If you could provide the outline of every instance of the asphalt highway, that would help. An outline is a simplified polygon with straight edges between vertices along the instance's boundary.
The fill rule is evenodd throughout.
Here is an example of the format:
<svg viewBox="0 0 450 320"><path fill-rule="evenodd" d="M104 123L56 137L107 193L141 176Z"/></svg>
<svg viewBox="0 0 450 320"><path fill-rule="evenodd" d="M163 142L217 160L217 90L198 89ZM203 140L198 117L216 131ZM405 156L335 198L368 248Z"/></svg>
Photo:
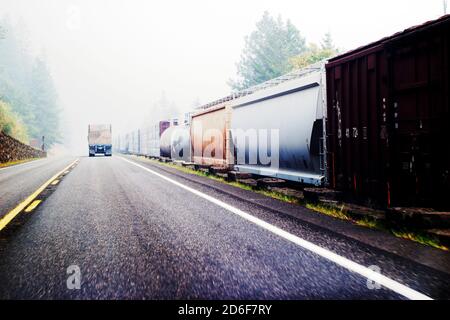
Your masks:
<svg viewBox="0 0 450 320"><path fill-rule="evenodd" d="M16 206L18 202L25 198L33 192L46 181L52 177L55 173L63 168L75 159L71 157L57 157L55 158L51 158L38 160L0 169L0 218Z"/></svg>
<svg viewBox="0 0 450 320"><path fill-rule="evenodd" d="M139 158L116 155L112 157L83 157L35 210L29 213L25 223L11 232L0 233L0 299L408 299L410 293L437 299L448 299L450 295L450 274L384 251L376 249L364 243L304 222L289 215L268 209L260 204L277 205L278 201L229 186L222 187L216 182L200 177L193 178ZM77 158L67 158L42 160L0 171L0 218L53 175ZM365 276L366 270L376 270L394 284L394 289L381 286ZM296 214L312 214L306 209L298 206L288 205ZM80 281L79 287L73 285L74 273ZM342 223L326 217L337 226Z"/></svg>

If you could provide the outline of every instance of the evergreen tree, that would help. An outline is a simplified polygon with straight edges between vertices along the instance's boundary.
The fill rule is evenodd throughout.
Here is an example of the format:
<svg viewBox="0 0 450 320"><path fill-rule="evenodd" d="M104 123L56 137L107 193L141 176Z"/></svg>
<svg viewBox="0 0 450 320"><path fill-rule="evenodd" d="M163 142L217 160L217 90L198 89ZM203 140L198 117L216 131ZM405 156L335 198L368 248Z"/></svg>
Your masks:
<svg viewBox="0 0 450 320"><path fill-rule="evenodd" d="M29 52L25 35L26 31L24 26L14 27L6 17L0 23L0 99L8 105L10 110L13 115L8 117L8 119L17 119L16 129L23 125L25 127L11 132L21 132L21 140L25 139L24 132L27 132L29 138L40 139L45 135L48 147L57 142L60 136L59 131L59 120L60 109L57 103L56 91L49 71L45 61L41 58L34 59Z"/></svg>
<svg viewBox="0 0 450 320"><path fill-rule="evenodd" d="M324 36L320 46L314 43L309 44L307 50L303 53L299 55L290 58L290 64L292 69L300 69L308 66L315 63L332 57L338 54L339 50L335 47L332 38L331 33L327 32Z"/></svg>
<svg viewBox="0 0 450 320"><path fill-rule="evenodd" d="M305 51L305 40L301 37L300 33L294 25L288 20L285 23L280 16L276 20L265 11L261 20L257 22L255 31L245 38L245 47L241 56L241 60L237 65L239 79L235 80L230 80L229 84L235 90L239 90L247 88L277 77L289 72L291 67L289 61L290 58L298 55Z"/></svg>
<svg viewBox="0 0 450 320"><path fill-rule="evenodd" d="M38 139L45 135L46 145L52 145L60 141L59 124L60 107L58 108L56 91L46 63L42 58L36 58L31 74L30 91L30 95L33 111L35 118L33 129L33 136Z"/></svg>
<svg viewBox="0 0 450 320"><path fill-rule="evenodd" d="M331 32L327 32L324 36L322 40L321 47L324 50L332 50L337 51L337 49L334 45L334 43L332 37Z"/></svg>

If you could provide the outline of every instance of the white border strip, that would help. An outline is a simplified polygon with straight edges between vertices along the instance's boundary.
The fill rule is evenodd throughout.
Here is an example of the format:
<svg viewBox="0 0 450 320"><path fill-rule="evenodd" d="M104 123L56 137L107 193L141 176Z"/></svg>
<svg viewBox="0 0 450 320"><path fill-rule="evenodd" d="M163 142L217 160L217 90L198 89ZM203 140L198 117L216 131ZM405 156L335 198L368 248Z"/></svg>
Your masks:
<svg viewBox="0 0 450 320"><path fill-rule="evenodd" d="M321 247L285 231L279 228L215 198L167 177L135 162L119 157L119 158L167 181L221 207L264 229L306 249L343 267L347 269L379 284L411 300L432 300L432 298L410 288L398 282L368 268Z"/></svg>

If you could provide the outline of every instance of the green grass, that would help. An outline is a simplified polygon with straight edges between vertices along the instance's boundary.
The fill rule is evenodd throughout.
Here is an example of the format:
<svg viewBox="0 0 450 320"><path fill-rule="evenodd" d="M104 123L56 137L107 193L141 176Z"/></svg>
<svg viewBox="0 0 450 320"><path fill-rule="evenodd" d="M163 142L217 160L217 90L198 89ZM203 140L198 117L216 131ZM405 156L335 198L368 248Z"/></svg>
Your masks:
<svg viewBox="0 0 450 320"><path fill-rule="evenodd" d="M0 168L8 167L11 166L28 162L40 159L41 158L32 158L30 159L18 160L12 161L5 163L0 163Z"/></svg>
<svg viewBox="0 0 450 320"><path fill-rule="evenodd" d="M301 204L302 202L301 200L295 197L283 194L275 191L267 190L256 190L256 192L275 199L286 202L294 204Z"/></svg>
<svg viewBox="0 0 450 320"><path fill-rule="evenodd" d="M381 223L375 220L368 218L363 218L365 219L360 219L354 222L358 225L368 228L373 229L386 230L385 226Z"/></svg>
<svg viewBox="0 0 450 320"><path fill-rule="evenodd" d="M242 189L255 192L271 198L297 205L301 205L311 210L331 217L350 222L363 227L388 232L397 237L410 240L416 242L446 251L450 249L444 246L435 238L416 230L398 230L390 228L379 221L369 218L355 219L346 212L344 204L339 208L331 206L309 203L298 198L274 191L257 188L238 182L230 182L220 177L201 171L181 166L171 163L164 163L157 160L142 158L167 167L174 168L185 173L204 177Z"/></svg>
<svg viewBox="0 0 450 320"><path fill-rule="evenodd" d="M349 221L353 221L351 217L346 213L343 206L339 209L333 207L315 204L309 203L304 203L305 207L311 210L339 219Z"/></svg>
<svg viewBox="0 0 450 320"><path fill-rule="evenodd" d="M439 249L446 251L449 251L449 248L446 247L441 244L438 239L435 238L431 236L420 231L402 230L391 230L392 233L397 237L410 240L426 245Z"/></svg>
<svg viewBox="0 0 450 320"><path fill-rule="evenodd" d="M248 185L237 182L233 182L225 181L226 183L235 187L236 187L246 190L250 191L254 191L254 188Z"/></svg>
<svg viewBox="0 0 450 320"><path fill-rule="evenodd" d="M446 251L449 251L449 249L441 244L439 240L419 230L409 230L407 229L399 230L392 228L390 228L383 223L379 221L367 217L360 219L353 219L350 215L346 213L343 205L340 210L336 208L332 207L314 204L306 203L305 207L311 210L336 218L343 220L350 221L355 224L364 227L383 231L388 232L399 238L410 240L416 242L436 248Z"/></svg>
<svg viewBox="0 0 450 320"><path fill-rule="evenodd" d="M202 171L196 170L181 166L171 163L165 163L150 159L150 161L156 162L167 167L174 168L185 173L191 174L204 177L230 185L236 187L246 190L255 192L266 196L286 202L291 203L300 203L300 200L297 198L283 194L278 192L256 188L236 181L232 182L228 181L221 177L216 176Z"/></svg>

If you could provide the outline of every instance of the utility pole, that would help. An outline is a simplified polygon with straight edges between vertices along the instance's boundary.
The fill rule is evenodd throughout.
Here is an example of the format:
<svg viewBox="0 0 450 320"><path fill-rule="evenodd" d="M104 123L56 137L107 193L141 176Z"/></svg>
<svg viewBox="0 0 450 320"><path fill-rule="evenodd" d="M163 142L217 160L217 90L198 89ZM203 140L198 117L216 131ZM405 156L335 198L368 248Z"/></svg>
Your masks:
<svg viewBox="0 0 450 320"><path fill-rule="evenodd" d="M443 0L444 15L448 14L447 13L447 0Z"/></svg>

